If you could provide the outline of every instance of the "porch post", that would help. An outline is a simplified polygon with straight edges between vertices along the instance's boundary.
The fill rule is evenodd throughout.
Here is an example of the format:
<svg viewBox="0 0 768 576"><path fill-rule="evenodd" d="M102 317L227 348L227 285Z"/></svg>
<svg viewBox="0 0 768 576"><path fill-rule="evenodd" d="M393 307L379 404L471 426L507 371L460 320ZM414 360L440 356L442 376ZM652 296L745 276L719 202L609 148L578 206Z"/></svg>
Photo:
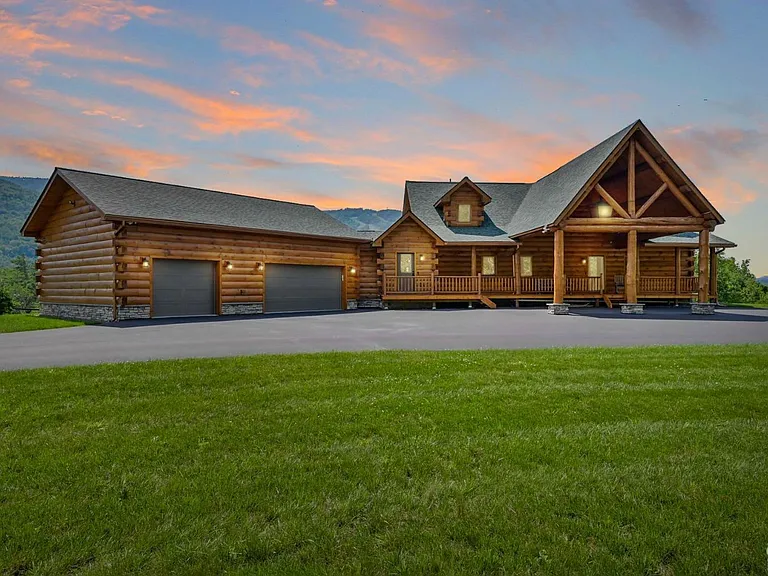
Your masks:
<svg viewBox="0 0 768 576"><path fill-rule="evenodd" d="M625 314L644 314L644 304L638 304L638 277L637 273L638 257L637 234L637 230L630 230L627 234L626 269L625 274L625 290L626 302L621 304L621 312Z"/></svg>
<svg viewBox="0 0 768 576"><path fill-rule="evenodd" d="M565 289L564 258L564 230L557 228L554 232L554 256L553 279L553 302L548 305L548 313L556 315L568 314L569 306L564 303Z"/></svg>
<svg viewBox="0 0 768 576"><path fill-rule="evenodd" d="M709 285L710 299L716 302L718 301L718 284L717 280L718 270L718 256L715 248L710 248L710 276Z"/></svg>
<svg viewBox="0 0 768 576"><path fill-rule="evenodd" d="M513 268L515 287L515 291L518 295L522 293L521 268L520 247L518 246L515 250L513 257Z"/></svg>
<svg viewBox="0 0 768 576"><path fill-rule="evenodd" d="M476 264L476 247L473 245L471 248L471 276L474 276L473 277L477 275Z"/></svg>
<svg viewBox="0 0 768 576"><path fill-rule="evenodd" d="M681 249L677 246L675 249L675 294L678 295L680 294L680 288L681 266Z"/></svg>
<svg viewBox="0 0 768 576"><path fill-rule="evenodd" d="M710 275L710 231L707 227L699 232L699 268L698 273L699 277L698 294L698 302L692 305L692 313L697 314L714 314L714 304L709 303Z"/></svg>

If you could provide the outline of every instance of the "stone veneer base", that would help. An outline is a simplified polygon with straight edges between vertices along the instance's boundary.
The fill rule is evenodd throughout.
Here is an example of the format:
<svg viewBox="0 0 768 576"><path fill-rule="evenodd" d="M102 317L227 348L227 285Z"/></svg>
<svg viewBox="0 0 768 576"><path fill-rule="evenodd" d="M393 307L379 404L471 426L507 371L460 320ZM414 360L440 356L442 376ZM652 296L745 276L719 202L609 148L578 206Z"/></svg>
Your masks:
<svg viewBox="0 0 768 576"><path fill-rule="evenodd" d="M383 303L381 299L370 298L368 299L357 299L357 308L384 308Z"/></svg>
<svg viewBox="0 0 768 576"><path fill-rule="evenodd" d="M127 305L118 307L118 321L123 320L148 319L150 318L150 309L149 305Z"/></svg>
<svg viewBox="0 0 768 576"><path fill-rule="evenodd" d="M632 303L621 303L621 314L644 315L644 304Z"/></svg>
<svg viewBox="0 0 768 576"><path fill-rule="evenodd" d="M113 321L113 307L108 305L65 304L40 302L40 315L43 316L65 319L101 323Z"/></svg>
<svg viewBox="0 0 768 576"><path fill-rule="evenodd" d="M699 315L711 315L715 313L716 303L691 303L691 313Z"/></svg>
<svg viewBox="0 0 768 576"><path fill-rule="evenodd" d="M222 315L246 315L263 314L263 304L260 302L256 302L252 303L222 303L221 310Z"/></svg>
<svg viewBox="0 0 768 576"><path fill-rule="evenodd" d="M553 315L569 315L569 304L562 303L562 304L551 303L547 303L548 314Z"/></svg>
<svg viewBox="0 0 768 576"><path fill-rule="evenodd" d="M349 310L354 310L358 308L358 301L355 299L348 299L346 309Z"/></svg>

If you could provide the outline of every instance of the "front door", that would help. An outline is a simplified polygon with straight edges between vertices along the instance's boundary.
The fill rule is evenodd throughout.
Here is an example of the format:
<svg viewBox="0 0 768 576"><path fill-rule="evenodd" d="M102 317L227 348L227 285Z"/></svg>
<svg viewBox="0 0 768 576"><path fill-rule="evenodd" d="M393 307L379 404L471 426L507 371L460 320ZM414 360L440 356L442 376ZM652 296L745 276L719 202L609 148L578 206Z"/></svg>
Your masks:
<svg viewBox="0 0 768 576"><path fill-rule="evenodd" d="M590 291L603 291L605 286L605 261L603 256L588 256L588 276L590 277L589 286ZM599 277L598 281L592 279ZM596 284L592 284L595 282L599 282Z"/></svg>
<svg viewBox="0 0 768 576"><path fill-rule="evenodd" d="M415 289L414 281L415 271L415 255L412 253L397 253L398 291L403 292L413 292Z"/></svg>

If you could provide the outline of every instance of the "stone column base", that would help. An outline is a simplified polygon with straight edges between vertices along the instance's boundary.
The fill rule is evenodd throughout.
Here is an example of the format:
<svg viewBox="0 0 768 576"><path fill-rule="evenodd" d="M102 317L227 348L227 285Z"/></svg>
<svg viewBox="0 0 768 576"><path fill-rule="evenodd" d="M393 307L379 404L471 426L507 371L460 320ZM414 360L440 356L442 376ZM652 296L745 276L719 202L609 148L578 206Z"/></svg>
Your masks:
<svg viewBox="0 0 768 576"><path fill-rule="evenodd" d="M358 308L358 300L356 299L347 299L347 310L354 310Z"/></svg>
<svg viewBox="0 0 768 576"><path fill-rule="evenodd" d="M558 304L556 303L547 303L548 314L555 315L569 315L569 304L563 303Z"/></svg>
<svg viewBox="0 0 768 576"><path fill-rule="evenodd" d="M632 303L621 303L621 313L623 314L644 315L644 304Z"/></svg>
<svg viewBox="0 0 768 576"><path fill-rule="evenodd" d="M716 303L691 303L691 314L707 315L711 315L715 313Z"/></svg>
<svg viewBox="0 0 768 576"><path fill-rule="evenodd" d="M379 308L379 309L383 308L383 304L381 299L370 298L366 299L357 299L357 307L360 308Z"/></svg>
<svg viewBox="0 0 768 576"><path fill-rule="evenodd" d="M250 303L223 303L221 307L221 315L251 315L263 313L263 303L259 302L252 302Z"/></svg>

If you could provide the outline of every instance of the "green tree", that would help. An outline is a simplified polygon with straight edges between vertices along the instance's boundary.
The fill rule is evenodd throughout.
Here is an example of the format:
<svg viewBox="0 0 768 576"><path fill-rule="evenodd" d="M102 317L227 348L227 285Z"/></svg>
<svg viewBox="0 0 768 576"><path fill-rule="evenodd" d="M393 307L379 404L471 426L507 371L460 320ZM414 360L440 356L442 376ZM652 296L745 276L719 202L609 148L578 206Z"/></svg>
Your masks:
<svg viewBox="0 0 768 576"><path fill-rule="evenodd" d="M19 255L12 259L11 266L6 268L0 269L0 288L10 299L14 308L32 308L37 306L35 266L33 261L23 255Z"/></svg>
<svg viewBox="0 0 768 576"><path fill-rule="evenodd" d="M738 263L733 257L725 257L719 254L718 259L718 297L721 302L728 303L768 303L768 287L761 285L749 269L750 262L749 258Z"/></svg>

